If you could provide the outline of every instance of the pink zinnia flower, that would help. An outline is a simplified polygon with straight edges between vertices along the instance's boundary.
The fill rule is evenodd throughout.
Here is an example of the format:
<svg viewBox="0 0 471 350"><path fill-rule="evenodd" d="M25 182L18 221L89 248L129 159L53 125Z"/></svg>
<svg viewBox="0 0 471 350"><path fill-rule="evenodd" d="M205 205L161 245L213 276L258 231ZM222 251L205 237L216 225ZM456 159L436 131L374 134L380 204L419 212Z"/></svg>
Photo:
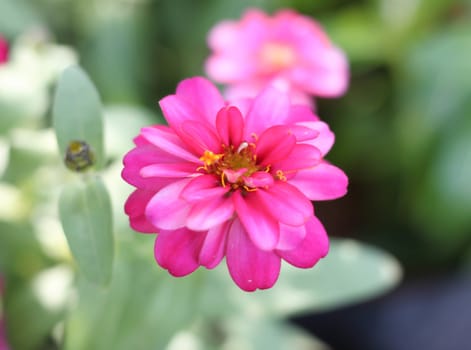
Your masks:
<svg viewBox="0 0 471 350"><path fill-rule="evenodd" d="M174 276L185 276L201 266L212 269L225 257L230 274L237 285L245 291L270 288L277 280L282 259L295 266L303 268L311 267L328 252L328 240L323 226L314 215L311 200L323 200L336 198L346 194L347 178L341 170L322 159L334 142L334 137L327 125L314 116L308 107L291 105L288 95L270 86L254 99L232 105L225 102L216 87L203 78L191 78L180 83L175 94L161 99L160 105L169 126L155 126L143 128L135 141L136 147L125 156L122 177L136 188L125 204L125 212L129 215L131 227L140 232L158 233L155 244L155 259Z"/></svg>
<svg viewBox="0 0 471 350"><path fill-rule="evenodd" d="M296 102L310 103L310 95L325 97L338 97L346 91L348 83L348 64L344 53L332 44L320 25L312 19L290 10L282 10L270 17L258 10L253 9L245 12L240 21L224 21L215 26L209 34L208 43L212 53L206 63L206 70L209 77L219 83L228 84L227 97L231 98L257 94L268 82L275 83L289 91Z"/></svg>
<svg viewBox="0 0 471 350"><path fill-rule="evenodd" d="M0 64L7 62L8 58L8 44L6 40L0 35Z"/></svg>

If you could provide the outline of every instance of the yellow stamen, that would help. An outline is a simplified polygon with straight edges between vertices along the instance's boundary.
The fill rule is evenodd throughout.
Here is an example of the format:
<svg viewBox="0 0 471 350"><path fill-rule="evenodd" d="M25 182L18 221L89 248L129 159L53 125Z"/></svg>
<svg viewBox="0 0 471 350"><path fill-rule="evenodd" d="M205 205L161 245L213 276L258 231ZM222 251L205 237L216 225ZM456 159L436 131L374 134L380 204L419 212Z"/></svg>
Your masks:
<svg viewBox="0 0 471 350"><path fill-rule="evenodd" d="M244 190L246 190L248 192L253 192L257 191L257 188L252 188L245 185L243 186Z"/></svg>
<svg viewBox="0 0 471 350"><path fill-rule="evenodd" d="M276 172L276 176L279 180L284 181L288 180L287 179L282 170L277 170Z"/></svg>
<svg viewBox="0 0 471 350"><path fill-rule="evenodd" d="M221 158L223 157L223 154L216 154L208 150L205 150L203 156L199 159L205 163L205 166L210 166L215 163Z"/></svg>
<svg viewBox="0 0 471 350"><path fill-rule="evenodd" d="M225 179L225 175L224 172L221 172L220 179L221 179L221 183L223 187L226 187Z"/></svg>

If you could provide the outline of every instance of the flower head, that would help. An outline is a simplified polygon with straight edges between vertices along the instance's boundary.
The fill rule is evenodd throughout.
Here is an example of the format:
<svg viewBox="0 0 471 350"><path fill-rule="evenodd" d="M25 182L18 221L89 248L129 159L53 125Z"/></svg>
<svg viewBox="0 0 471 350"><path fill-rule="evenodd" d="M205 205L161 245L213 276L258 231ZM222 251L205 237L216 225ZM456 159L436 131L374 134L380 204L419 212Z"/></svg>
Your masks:
<svg viewBox="0 0 471 350"><path fill-rule="evenodd" d="M281 260L302 268L311 267L328 252L328 240L323 226L314 215L311 200L333 199L346 194L347 178L341 170L322 159L334 142L334 136L326 124L313 115L308 107L291 105L288 95L270 86L255 98L232 104L226 103L214 85L202 78L191 78L180 83L175 94L161 99L160 105L169 126L155 126L143 128L135 141L136 147L125 156L122 177L136 188L124 205L133 229L141 232L158 233L155 244L155 257L158 263L176 277L187 275L199 267L215 268L225 256L230 274L237 285L247 291L269 288L276 282L280 269Z"/></svg>
<svg viewBox="0 0 471 350"><path fill-rule="evenodd" d="M215 81L230 85L226 95L230 98L257 94L268 82L274 83L290 92L295 101L309 104L311 95L323 97L337 97L344 93L348 84L348 63L342 51L333 45L318 23L308 17L299 14L291 10L281 10L270 17L261 11L253 9L245 12L240 21L224 21L215 26L209 34L208 43L212 53L206 63L207 74Z"/></svg>
<svg viewBox="0 0 471 350"><path fill-rule="evenodd" d="M0 35L0 65L8 61L8 53L9 49L8 48L8 44L6 40Z"/></svg>

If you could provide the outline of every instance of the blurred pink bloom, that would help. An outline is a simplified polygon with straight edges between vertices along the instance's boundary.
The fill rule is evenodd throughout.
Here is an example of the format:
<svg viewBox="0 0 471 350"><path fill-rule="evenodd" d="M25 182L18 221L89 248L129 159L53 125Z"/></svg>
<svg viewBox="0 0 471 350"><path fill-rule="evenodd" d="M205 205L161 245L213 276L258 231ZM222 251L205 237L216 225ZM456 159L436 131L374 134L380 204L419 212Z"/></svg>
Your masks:
<svg viewBox="0 0 471 350"><path fill-rule="evenodd" d="M348 83L348 62L343 52L332 44L320 25L312 19L290 10L281 10L270 17L257 9L252 9L245 12L240 21L224 21L215 26L209 34L208 43L212 53L206 63L206 70L209 77L218 83L229 84L226 97L231 98L254 96L269 82L276 84L290 92L294 102L310 104L310 96L331 97L338 97L346 91Z"/></svg>
<svg viewBox="0 0 471 350"><path fill-rule="evenodd" d="M0 318L0 350L9 350L9 346L7 342L5 331L4 320Z"/></svg>
<svg viewBox="0 0 471 350"><path fill-rule="evenodd" d="M334 136L326 124L313 115L308 106L292 106L288 95L271 86L262 91L255 99L245 100L232 105L225 102L216 87L202 77L183 80L178 86L175 94L161 99L160 105L169 126L144 127L135 141L136 146L124 158L123 178L136 188L124 205L132 228L141 232L158 233L155 245L155 259L174 276L185 276L201 266L211 269L217 266L224 256L231 276L239 287L247 291L270 288L277 280L282 259L295 266L303 268L311 267L328 252L328 239L323 226L314 215L311 200L327 200L345 195L348 179L340 169L324 161L323 157L334 143Z"/></svg>
<svg viewBox="0 0 471 350"><path fill-rule="evenodd" d="M0 64L5 63L8 59L8 44L6 40L0 35Z"/></svg>

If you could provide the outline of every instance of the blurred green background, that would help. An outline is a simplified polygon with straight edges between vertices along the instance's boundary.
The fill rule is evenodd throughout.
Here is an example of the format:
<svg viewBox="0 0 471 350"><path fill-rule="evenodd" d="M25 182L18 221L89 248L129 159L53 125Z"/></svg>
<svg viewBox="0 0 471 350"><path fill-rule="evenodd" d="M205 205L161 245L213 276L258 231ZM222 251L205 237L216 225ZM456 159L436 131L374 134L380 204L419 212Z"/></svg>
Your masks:
<svg viewBox="0 0 471 350"><path fill-rule="evenodd" d="M204 285L208 285L207 272L200 272L176 282L154 266L151 238L132 233L120 206L129 190L119 179L120 159L141 125L162 122L156 101L173 92L180 79L203 74L203 63L208 54L205 35L214 24L224 19L238 19L246 7L259 7L269 12L288 7L319 20L334 43L347 52L351 67L350 89L342 99L317 99L317 112L336 132L336 144L327 158L346 171L350 179L349 194L340 200L315 204L316 211L331 237L350 238L379 247L395 256L401 264L406 279L469 270L471 258L471 0L291 0L232 1L228 0L0 0L0 33L13 44L31 47L43 61L33 73L23 77L29 90L22 89L14 103L1 97L7 88L0 85L0 153L1 197L5 204L0 211L0 271L6 282L4 309L10 341L15 349L55 349L67 333L66 349L164 348L177 329L186 329L192 324L193 333L206 334L210 344L201 349L218 348L220 327L251 340L250 329L240 317L219 325L201 321L213 317L218 306L195 302L195 294L205 299ZM95 84L103 102L108 168L102 174L113 198L118 257L114 265L115 274L110 289L102 290L70 275L57 262L70 263L64 238L47 232L57 230L57 199L59 188L71 178L60 163L50 127L52 93L61 66L73 63L77 60ZM33 286L39 272L51 267L67 281L78 286L75 302L46 307L37 301ZM70 51L60 52L51 45L66 45ZM196 341L184 332L180 340ZM278 334L274 325L266 334ZM155 332L156 328L165 328L162 336ZM265 309L257 303L255 314ZM335 279L335 268L329 278ZM117 348L113 338L122 344ZM240 299L234 307L240 309Z"/></svg>

